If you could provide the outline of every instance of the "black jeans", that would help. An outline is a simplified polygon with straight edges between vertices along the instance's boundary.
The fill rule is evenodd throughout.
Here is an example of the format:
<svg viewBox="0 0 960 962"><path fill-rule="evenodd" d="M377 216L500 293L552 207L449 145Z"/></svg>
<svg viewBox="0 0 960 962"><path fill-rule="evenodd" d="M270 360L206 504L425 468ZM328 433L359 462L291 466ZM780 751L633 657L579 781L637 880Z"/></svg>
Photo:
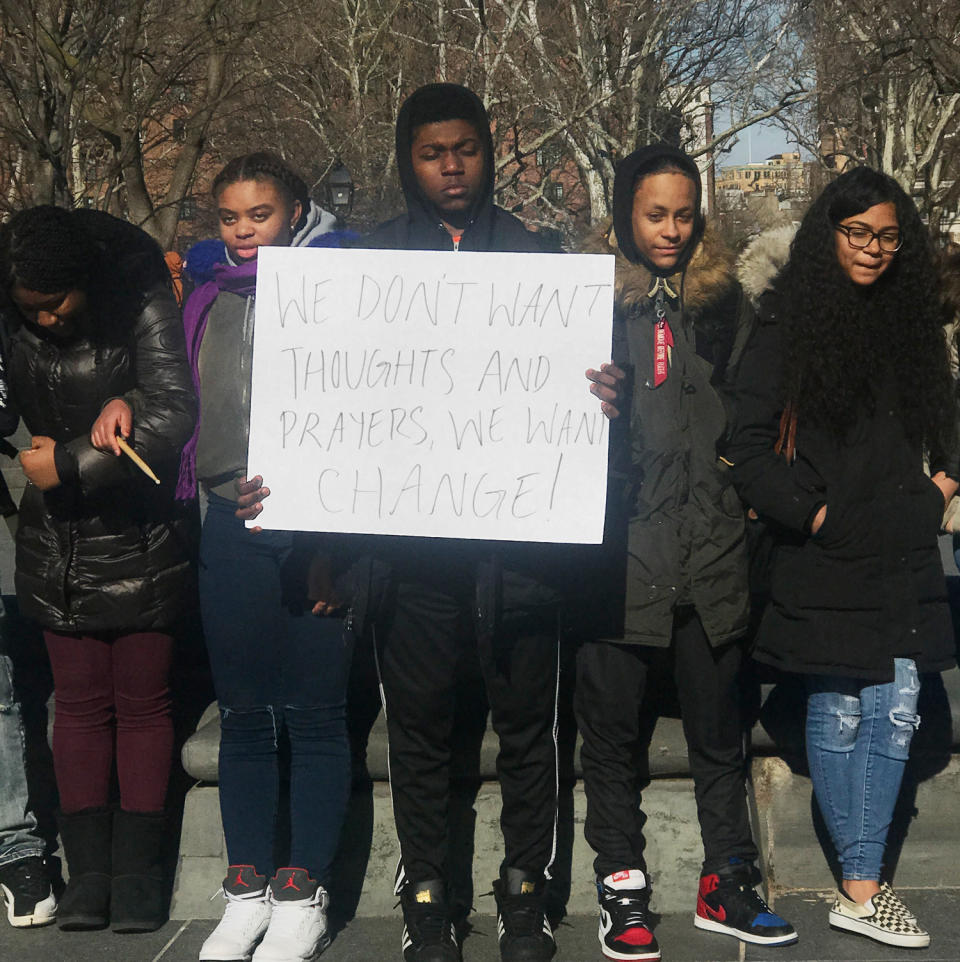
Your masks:
<svg viewBox="0 0 960 962"><path fill-rule="evenodd" d="M445 878L449 843L448 809L451 769L451 747L458 666L469 647L479 645L473 621L473 579L466 579L458 586L440 579L430 584L420 580L398 582L388 618L380 624L380 663L389 738L390 775L395 819L405 874L413 882ZM558 651L556 607L514 612L504 623L497 645L482 639L478 652L494 728L501 743L496 765L502 793L501 827L505 843L504 865L539 874L548 872L555 853L557 778L556 738L555 734Z"/></svg>
<svg viewBox="0 0 960 962"><path fill-rule="evenodd" d="M693 608L678 609L670 652L640 646L595 642L584 644L578 655L575 709L582 738L581 760L587 803L585 837L597 854L593 867L600 878L618 871L637 868L645 871L643 831L644 817L639 807L641 774L637 753L643 749L640 717L651 668L651 660L666 655L670 658L678 693L704 849L704 870L715 870L733 856L752 862L758 857L751 833L745 791L745 768L741 727L739 675L743 654L739 643L712 649Z"/></svg>
<svg viewBox="0 0 960 962"><path fill-rule="evenodd" d="M346 724L346 687L353 644L341 618L316 618L307 607L304 566L310 558L294 554L294 535L279 530L252 534L234 516L235 504L211 495L201 539L200 595L203 624L221 716L219 786L222 818L230 864L253 865L260 874L274 874L275 830L279 812L283 737L289 742L290 808L290 854L286 864L306 869L324 884L337 846L350 788L350 760Z"/></svg>

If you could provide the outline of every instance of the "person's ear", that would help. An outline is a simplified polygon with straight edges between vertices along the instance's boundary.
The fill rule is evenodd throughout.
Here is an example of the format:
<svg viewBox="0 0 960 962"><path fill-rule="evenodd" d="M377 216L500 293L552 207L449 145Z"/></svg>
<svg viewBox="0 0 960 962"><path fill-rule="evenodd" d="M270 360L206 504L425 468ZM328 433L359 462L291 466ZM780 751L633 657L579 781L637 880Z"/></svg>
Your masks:
<svg viewBox="0 0 960 962"><path fill-rule="evenodd" d="M292 231L294 230L301 217L303 210L302 204L298 199L294 203L291 215L291 221L290 226Z"/></svg>

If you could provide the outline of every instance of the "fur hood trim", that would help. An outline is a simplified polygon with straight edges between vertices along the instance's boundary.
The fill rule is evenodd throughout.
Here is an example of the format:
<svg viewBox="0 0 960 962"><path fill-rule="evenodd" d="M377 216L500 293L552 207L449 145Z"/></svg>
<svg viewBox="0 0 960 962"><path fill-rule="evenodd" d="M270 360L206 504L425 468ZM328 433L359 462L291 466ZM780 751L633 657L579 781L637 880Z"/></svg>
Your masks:
<svg viewBox="0 0 960 962"><path fill-rule="evenodd" d="M683 297L685 309L696 313L721 300L736 283L733 256L714 231L708 227L683 275ZM587 253L611 253L616 256L615 279L615 293L617 304L625 308L631 308L643 302L654 282L653 276L643 265L631 263L620 251L611 221L589 238L582 249ZM680 278L675 274L676 281L673 286L680 287Z"/></svg>
<svg viewBox="0 0 960 962"><path fill-rule="evenodd" d="M772 288L773 282L789 259L790 247L798 225L794 224L786 224L763 232L751 240L737 260L736 268L738 278L745 292L755 304L763 294Z"/></svg>

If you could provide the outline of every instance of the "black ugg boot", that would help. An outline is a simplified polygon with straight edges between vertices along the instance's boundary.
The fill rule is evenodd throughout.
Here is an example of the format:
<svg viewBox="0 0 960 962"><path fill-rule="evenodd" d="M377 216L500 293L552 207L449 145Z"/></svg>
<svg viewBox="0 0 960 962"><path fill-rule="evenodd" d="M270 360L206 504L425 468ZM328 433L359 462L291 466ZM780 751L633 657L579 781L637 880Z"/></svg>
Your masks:
<svg viewBox="0 0 960 962"><path fill-rule="evenodd" d="M70 931L104 928L108 924L111 892L111 842L113 814L109 808L97 808L68 814L58 813L58 826L69 873L68 884L59 903L57 918L59 928Z"/></svg>
<svg viewBox="0 0 960 962"><path fill-rule="evenodd" d="M167 921L163 864L166 816L162 813L134 813L121 810L116 813L113 829L113 875L110 904L111 926L114 932L126 933L155 931Z"/></svg>

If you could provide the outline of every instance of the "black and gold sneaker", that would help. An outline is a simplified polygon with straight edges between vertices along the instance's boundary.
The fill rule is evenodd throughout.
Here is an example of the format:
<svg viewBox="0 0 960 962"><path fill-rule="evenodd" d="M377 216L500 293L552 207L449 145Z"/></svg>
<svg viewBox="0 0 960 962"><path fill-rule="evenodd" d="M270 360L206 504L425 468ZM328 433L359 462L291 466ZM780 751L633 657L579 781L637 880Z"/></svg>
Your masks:
<svg viewBox="0 0 960 962"><path fill-rule="evenodd" d="M399 887L400 902L404 920L402 939L402 953L404 962L460 962L460 951L443 880L438 879L422 882L404 881Z"/></svg>
<svg viewBox="0 0 960 962"><path fill-rule="evenodd" d="M499 946L502 962L546 962L554 956L556 947L551 925L545 914L544 892L546 883L543 875L537 876L519 869L506 868L492 885L497 905L497 925Z"/></svg>

